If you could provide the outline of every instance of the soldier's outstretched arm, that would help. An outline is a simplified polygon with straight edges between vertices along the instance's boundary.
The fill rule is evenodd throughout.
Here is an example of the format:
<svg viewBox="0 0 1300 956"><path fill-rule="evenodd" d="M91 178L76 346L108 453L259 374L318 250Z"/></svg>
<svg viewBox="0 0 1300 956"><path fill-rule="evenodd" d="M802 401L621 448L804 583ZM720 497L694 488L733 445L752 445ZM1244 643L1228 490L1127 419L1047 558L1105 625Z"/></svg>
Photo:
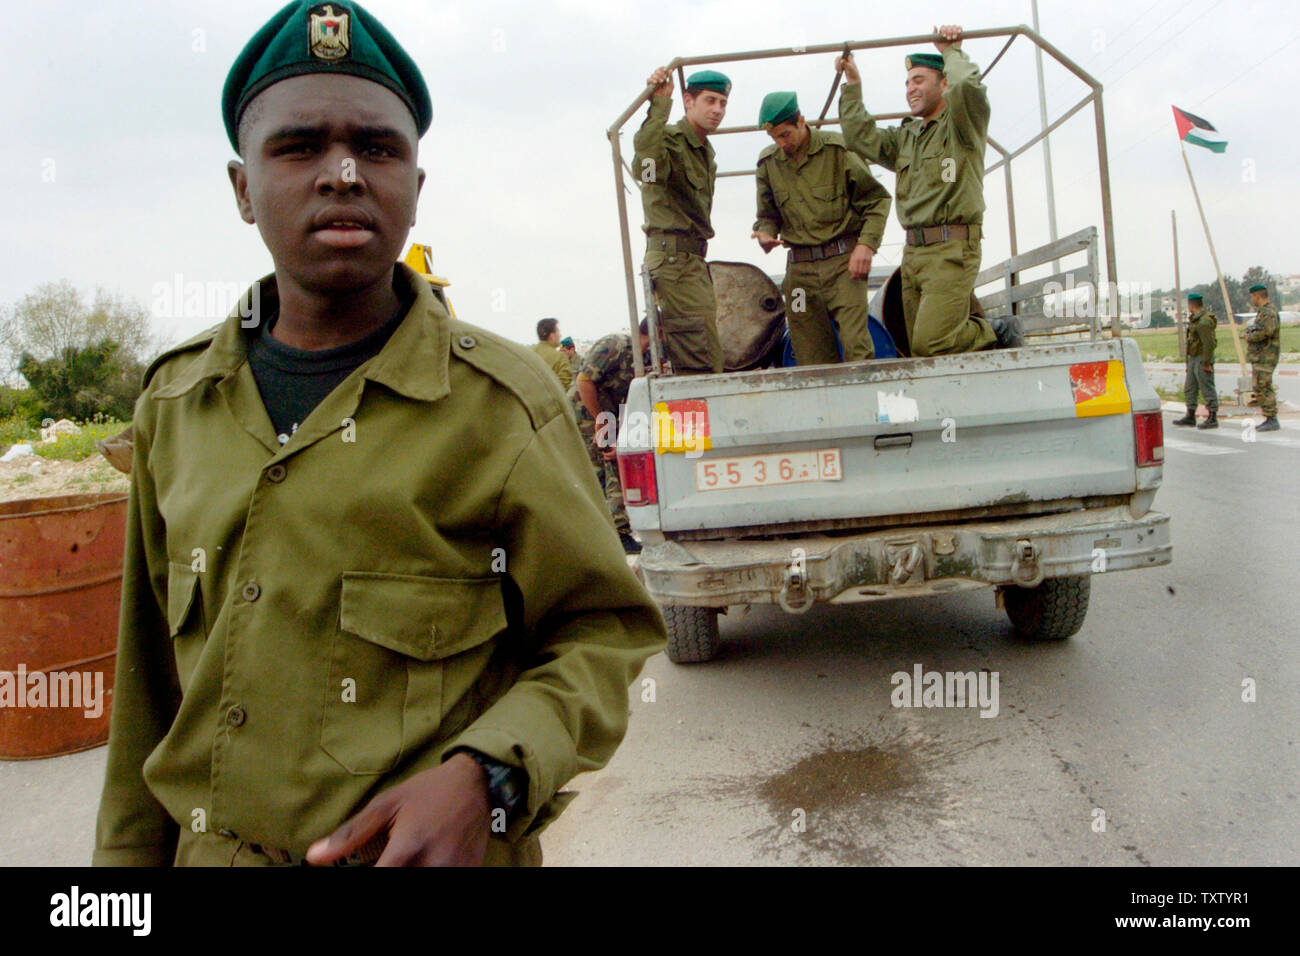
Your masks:
<svg viewBox="0 0 1300 956"><path fill-rule="evenodd" d="M672 104L673 83L670 73L664 68L659 68L647 79L647 85L658 82L658 86L651 98L647 117L633 139L635 153L632 166L635 175L643 183L661 182L666 180L670 169L671 158L666 142L665 131Z"/></svg>
<svg viewBox="0 0 1300 956"><path fill-rule="evenodd" d="M982 146L986 139L991 113L987 89L982 82L980 71L961 48L959 42L940 46L944 62L944 72L948 87L944 94L952 119L959 134L970 145Z"/></svg>
<svg viewBox="0 0 1300 956"><path fill-rule="evenodd" d="M880 127L873 116L866 110L863 101L863 90L860 82L850 82L842 86L839 107L841 127L845 142L851 149L866 160L893 171L897 170L898 142L897 129Z"/></svg>

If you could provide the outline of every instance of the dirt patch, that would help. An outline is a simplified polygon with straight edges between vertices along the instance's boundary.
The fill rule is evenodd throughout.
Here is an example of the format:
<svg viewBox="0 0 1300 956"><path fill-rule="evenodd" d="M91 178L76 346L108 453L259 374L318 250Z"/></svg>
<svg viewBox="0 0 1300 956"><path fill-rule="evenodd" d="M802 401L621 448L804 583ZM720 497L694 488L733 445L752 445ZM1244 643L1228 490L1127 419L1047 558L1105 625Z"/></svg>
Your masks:
<svg viewBox="0 0 1300 956"><path fill-rule="evenodd" d="M0 463L0 502L50 496L118 491L125 492L129 489L129 478L112 468L99 454L79 462L25 456L12 462Z"/></svg>

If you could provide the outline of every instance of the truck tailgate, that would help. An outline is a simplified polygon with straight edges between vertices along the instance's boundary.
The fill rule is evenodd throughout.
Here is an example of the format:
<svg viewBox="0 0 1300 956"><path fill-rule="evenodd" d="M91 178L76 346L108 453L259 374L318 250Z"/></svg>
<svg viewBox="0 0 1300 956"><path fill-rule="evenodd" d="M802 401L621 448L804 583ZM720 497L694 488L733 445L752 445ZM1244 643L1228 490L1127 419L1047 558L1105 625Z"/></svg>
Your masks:
<svg viewBox="0 0 1300 956"><path fill-rule="evenodd" d="M1131 494L1139 488L1132 413L1159 410L1159 400L1146 381L1135 342L1107 340L947 356L713 375L642 378L634 381L627 410L649 416L650 428L636 431L634 414L623 422L619 453L653 451L657 508L627 500L634 528L678 531L948 511L1069 498Z"/></svg>

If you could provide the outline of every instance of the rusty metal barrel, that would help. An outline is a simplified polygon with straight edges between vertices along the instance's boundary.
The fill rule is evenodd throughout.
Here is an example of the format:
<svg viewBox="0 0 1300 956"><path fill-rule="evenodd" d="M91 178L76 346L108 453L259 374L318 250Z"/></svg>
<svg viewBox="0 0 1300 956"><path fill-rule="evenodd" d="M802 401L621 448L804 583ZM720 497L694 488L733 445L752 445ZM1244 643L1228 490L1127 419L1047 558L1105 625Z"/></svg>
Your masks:
<svg viewBox="0 0 1300 956"><path fill-rule="evenodd" d="M127 496L121 492L50 497L0 502L0 759L26 759L64 754L96 747L107 740L113 685L127 505Z"/></svg>
<svg viewBox="0 0 1300 956"><path fill-rule="evenodd" d="M747 263L712 261L708 264L717 303L717 328L724 355L724 370L739 371L755 368L770 362L781 340L785 325L785 310L781 291L769 277L757 267Z"/></svg>

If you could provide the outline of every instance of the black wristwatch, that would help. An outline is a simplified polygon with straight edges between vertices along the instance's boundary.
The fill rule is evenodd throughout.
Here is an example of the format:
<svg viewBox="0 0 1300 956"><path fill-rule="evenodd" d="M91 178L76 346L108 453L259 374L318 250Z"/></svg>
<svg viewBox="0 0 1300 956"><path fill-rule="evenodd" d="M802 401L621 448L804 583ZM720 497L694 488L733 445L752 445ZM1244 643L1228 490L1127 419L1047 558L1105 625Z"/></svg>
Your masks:
<svg viewBox="0 0 1300 956"><path fill-rule="evenodd" d="M466 748L460 751L469 755L484 769L488 779L489 800L492 810L504 809L507 823L511 822L525 803L528 779L526 772L521 769L502 763L477 751Z"/></svg>

